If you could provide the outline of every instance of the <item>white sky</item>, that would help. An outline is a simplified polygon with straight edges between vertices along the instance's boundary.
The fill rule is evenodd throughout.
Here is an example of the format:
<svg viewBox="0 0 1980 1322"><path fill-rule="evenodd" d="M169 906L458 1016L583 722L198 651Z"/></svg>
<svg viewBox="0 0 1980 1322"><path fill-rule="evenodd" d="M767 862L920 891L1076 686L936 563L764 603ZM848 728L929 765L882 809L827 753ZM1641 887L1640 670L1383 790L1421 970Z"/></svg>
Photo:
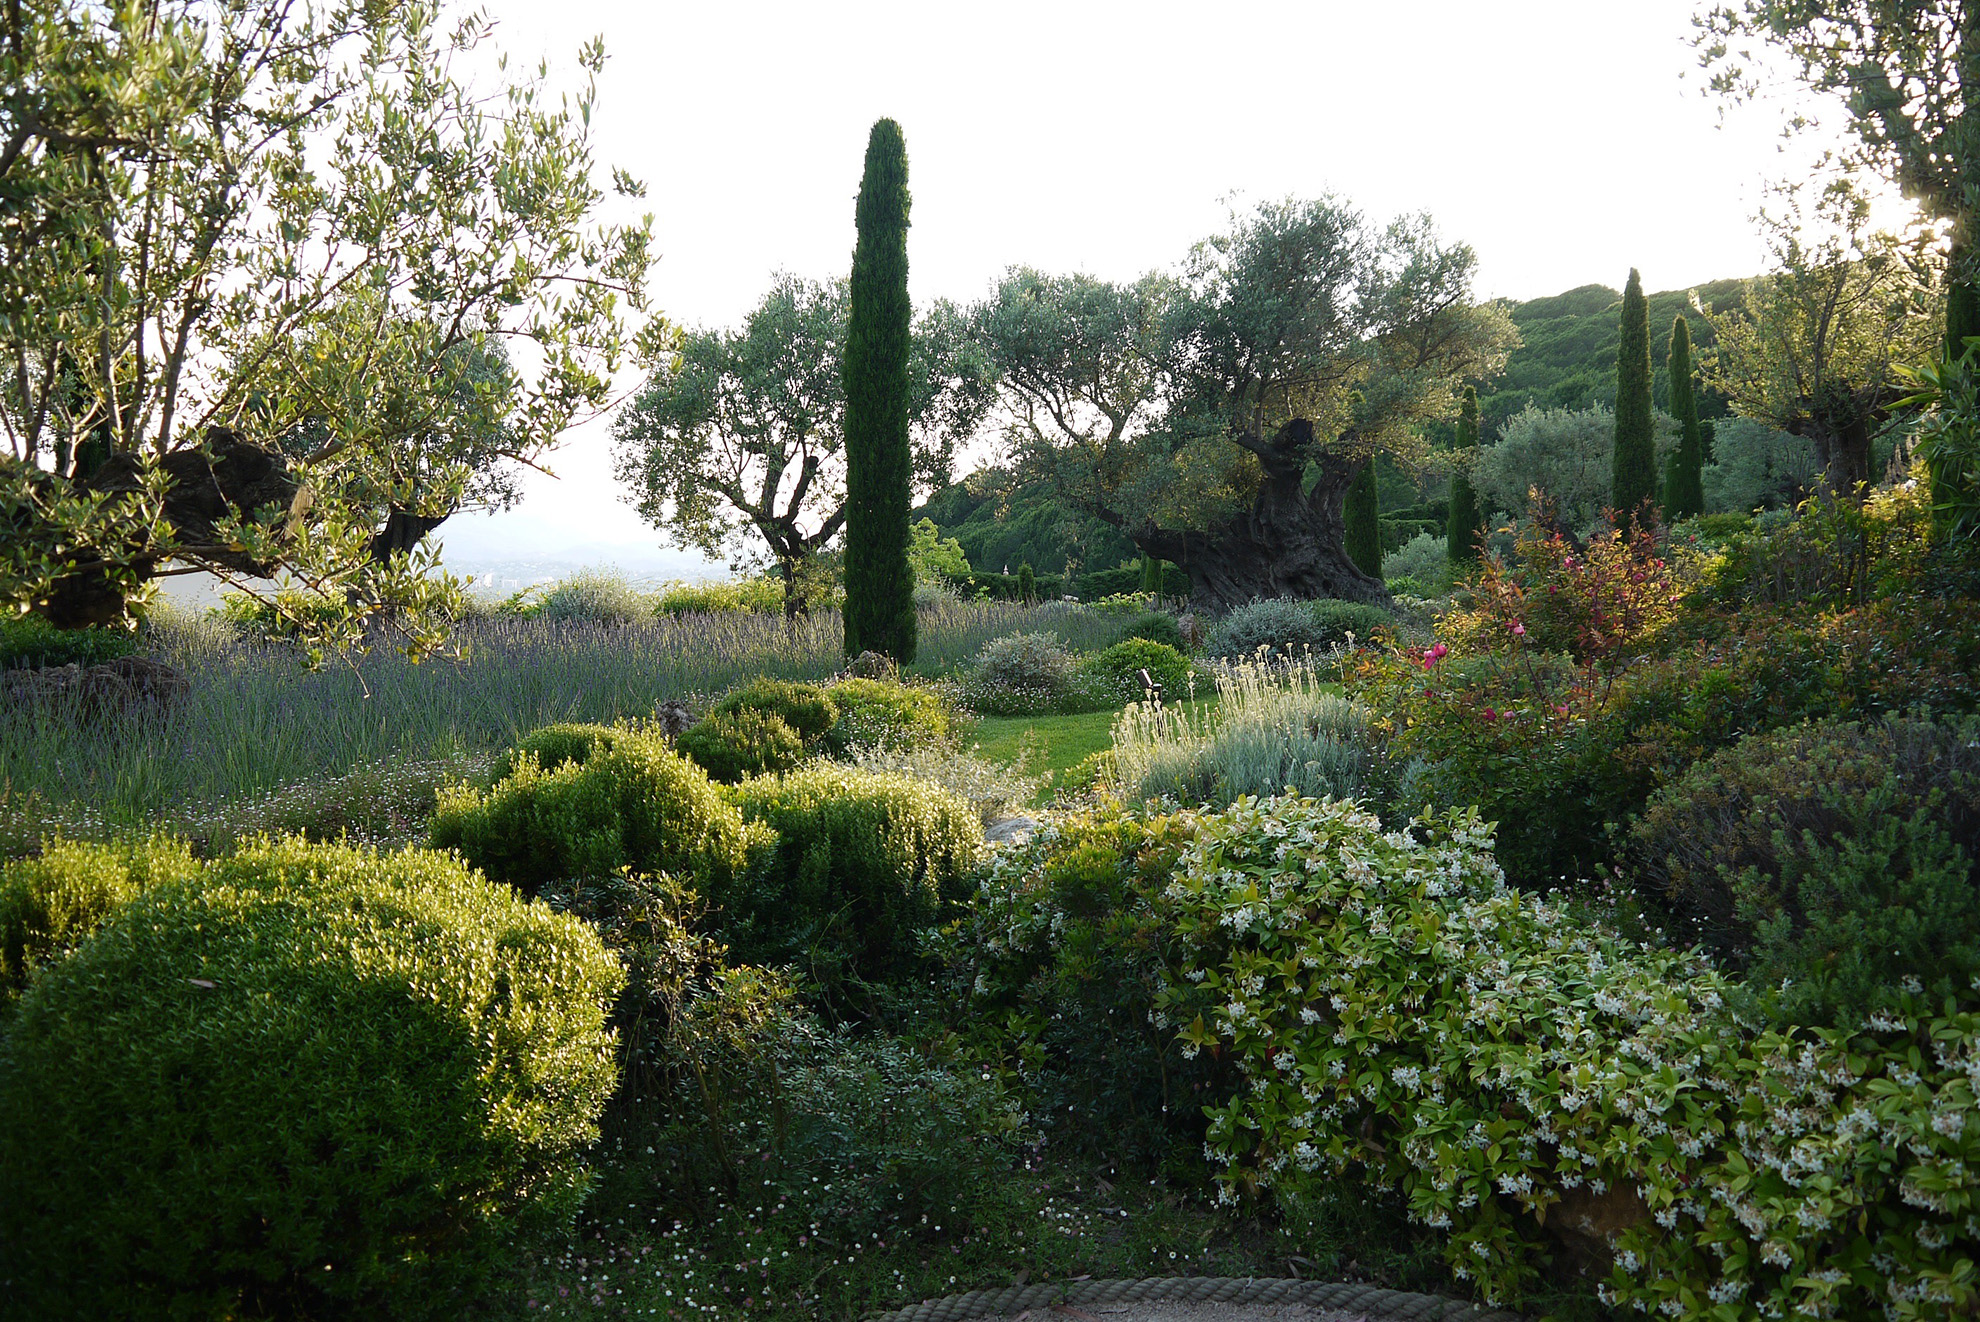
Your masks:
<svg viewBox="0 0 1980 1322"><path fill-rule="evenodd" d="M602 33L609 53L595 113L602 158L646 180L660 260L652 276L657 306L677 322L730 325L758 300L778 268L820 278L850 267L854 197L871 121L889 114L905 129L912 191L911 290L916 300L977 298L1013 263L1124 279L1173 262L1225 220L1225 202L1337 192L1376 218L1422 209L1480 254L1481 294L1531 298L1594 282L1619 288L1634 265L1652 291L1758 272L1765 256L1751 222L1764 182L1785 174L1772 112L1736 108L1722 126L1688 43L1695 0L1310 0L1306 3L918 3L636 3L631 0L488 0L514 68L546 58L569 79L579 42ZM441 532L456 557L504 558L574 546L658 549L660 539L624 505L610 476L607 425L578 427L551 461L564 480L531 479L524 507L509 515L451 521Z"/></svg>

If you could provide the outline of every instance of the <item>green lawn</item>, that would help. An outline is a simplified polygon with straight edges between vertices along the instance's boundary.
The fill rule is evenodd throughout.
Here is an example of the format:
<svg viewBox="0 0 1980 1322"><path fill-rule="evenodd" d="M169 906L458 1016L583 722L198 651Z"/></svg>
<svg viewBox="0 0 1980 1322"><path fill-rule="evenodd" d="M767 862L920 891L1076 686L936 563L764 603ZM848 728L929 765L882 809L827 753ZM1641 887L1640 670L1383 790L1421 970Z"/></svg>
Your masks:
<svg viewBox="0 0 1980 1322"><path fill-rule="evenodd" d="M972 741L979 755L995 761L1013 762L1030 747L1035 749L1026 770L1033 774L1050 773L1036 801L1041 804L1049 802L1054 791L1061 787L1062 774L1089 756L1112 748L1112 726L1119 712L1111 710L1070 716L980 717ZM1195 714L1215 705L1215 694L1191 703L1179 704Z"/></svg>

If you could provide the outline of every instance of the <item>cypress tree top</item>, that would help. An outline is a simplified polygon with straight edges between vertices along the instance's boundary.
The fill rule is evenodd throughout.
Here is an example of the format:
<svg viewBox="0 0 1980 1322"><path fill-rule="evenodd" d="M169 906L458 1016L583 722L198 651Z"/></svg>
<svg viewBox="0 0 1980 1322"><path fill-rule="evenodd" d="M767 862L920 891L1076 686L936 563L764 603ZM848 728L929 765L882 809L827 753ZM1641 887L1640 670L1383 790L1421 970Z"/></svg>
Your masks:
<svg viewBox="0 0 1980 1322"><path fill-rule="evenodd" d="M1692 382L1691 345L1687 320L1679 314L1672 325L1668 360L1671 412L1680 428L1680 443L1671 458L1664 499L1666 516L1674 520L1696 516L1705 512L1702 487L1703 439Z"/></svg>
<svg viewBox="0 0 1980 1322"><path fill-rule="evenodd" d="M1618 363L1612 503L1620 522L1635 518L1646 500L1655 500L1657 483L1655 463L1647 305L1638 271L1631 269L1622 300Z"/></svg>
<svg viewBox="0 0 1980 1322"><path fill-rule="evenodd" d="M878 650L904 665L912 661L916 645L913 581L908 555L912 461L909 437L909 343L912 313L908 292L906 238L909 208L905 146L898 123L881 118L871 130L856 208L857 238L849 290L850 306L843 374L846 395L845 434L847 478L845 647L849 655Z"/></svg>

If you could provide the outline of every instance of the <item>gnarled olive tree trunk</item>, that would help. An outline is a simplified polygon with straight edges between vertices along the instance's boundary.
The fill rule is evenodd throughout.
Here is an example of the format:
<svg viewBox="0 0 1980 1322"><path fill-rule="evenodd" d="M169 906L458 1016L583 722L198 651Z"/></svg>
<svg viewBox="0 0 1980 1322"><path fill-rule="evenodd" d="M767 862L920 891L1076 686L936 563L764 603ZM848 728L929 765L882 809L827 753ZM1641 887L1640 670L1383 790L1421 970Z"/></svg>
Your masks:
<svg viewBox="0 0 1980 1322"><path fill-rule="evenodd" d="M1219 613L1254 600L1282 597L1387 602L1387 587L1355 566L1344 547L1344 505L1347 491L1362 463L1314 447L1312 423L1296 418L1268 439L1250 436L1235 439L1257 456L1265 473L1248 509L1218 526L1200 530L1173 530L1119 516L1113 520L1147 554L1176 563L1189 575L1194 606ZM1309 486L1308 460L1317 471Z"/></svg>

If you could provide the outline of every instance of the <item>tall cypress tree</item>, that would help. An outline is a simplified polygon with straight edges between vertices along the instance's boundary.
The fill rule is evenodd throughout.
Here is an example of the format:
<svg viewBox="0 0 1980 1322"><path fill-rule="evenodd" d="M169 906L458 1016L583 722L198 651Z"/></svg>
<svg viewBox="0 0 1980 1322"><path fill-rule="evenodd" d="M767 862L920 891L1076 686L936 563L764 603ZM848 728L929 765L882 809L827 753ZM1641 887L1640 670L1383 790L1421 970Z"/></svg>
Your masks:
<svg viewBox="0 0 1980 1322"><path fill-rule="evenodd" d="M898 123L882 118L872 126L856 208L857 240L850 283L850 312L844 367L847 474L845 649L848 656L875 650L905 666L913 660L917 645L912 572L908 560L911 463L908 423L908 368L911 319L906 242L910 205L904 140Z"/></svg>
<svg viewBox="0 0 1980 1322"><path fill-rule="evenodd" d="M1477 537L1482 520L1478 511L1477 494L1469 472L1470 455L1463 455L1451 477L1447 523L1447 557L1452 564L1470 563L1477 558ZM1466 386L1456 429L1454 448L1462 454L1476 446L1478 439L1478 409L1475 387Z"/></svg>
<svg viewBox="0 0 1980 1322"><path fill-rule="evenodd" d="M1692 381L1691 346L1687 320L1679 314L1674 321L1671 333L1668 359L1671 413L1680 426L1680 441L1670 458L1664 493L1665 514L1673 521L1703 514L1702 470L1704 461L1703 434L1698 416Z"/></svg>
<svg viewBox="0 0 1980 1322"><path fill-rule="evenodd" d="M1379 581L1382 577L1382 556L1379 523L1379 495L1373 458L1364 463L1349 487L1344 504L1344 549L1352 562L1365 573Z"/></svg>
<svg viewBox="0 0 1980 1322"><path fill-rule="evenodd" d="M1615 410L1612 503L1619 519L1626 522L1636 519L1644 502L1655 500L1657 481L1654 446L1647 303L1644 297L1639 273L1632 269L1622 298L1617 392Z"/></svg>

